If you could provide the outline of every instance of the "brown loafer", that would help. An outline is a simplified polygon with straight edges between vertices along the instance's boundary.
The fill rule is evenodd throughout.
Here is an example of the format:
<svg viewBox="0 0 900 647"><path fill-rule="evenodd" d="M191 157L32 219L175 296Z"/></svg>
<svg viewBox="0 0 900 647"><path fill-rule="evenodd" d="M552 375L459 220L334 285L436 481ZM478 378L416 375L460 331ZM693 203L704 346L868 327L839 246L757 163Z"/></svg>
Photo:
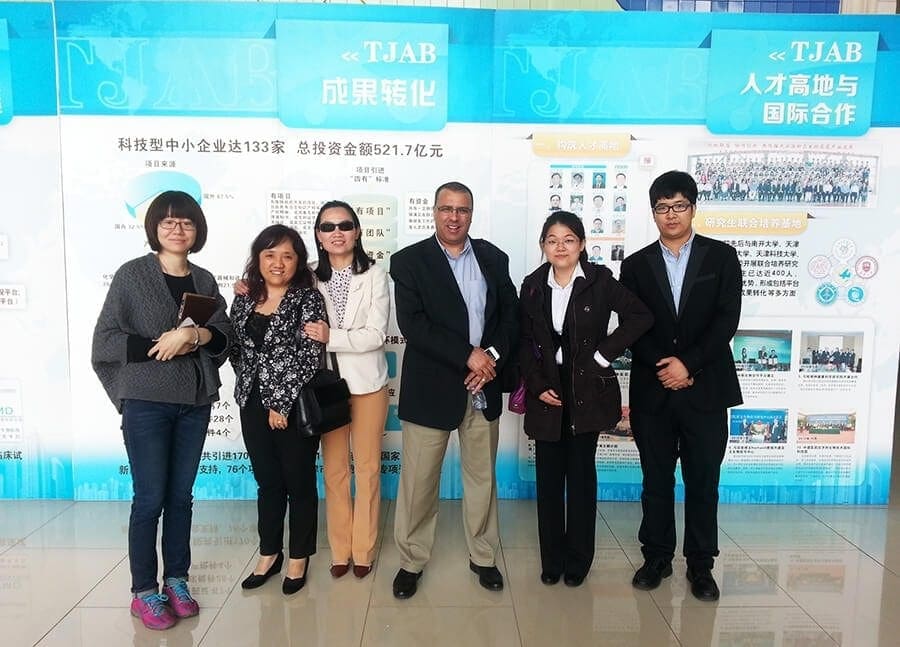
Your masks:
<svg viewBox="0 0 900 647"><path fill-rule="evenodd" d="M342 577L348 573L350 569L349 564L332 564L330 568L330 573L332 577L336 579Z"/></svg>
<svg viewBox="0 0 900 647"><path fill-rule="evenodd" d="M367 576L372 570L372 565L360 565L354 564L353 568L353 572L356 578L361 579Z"/></svg>

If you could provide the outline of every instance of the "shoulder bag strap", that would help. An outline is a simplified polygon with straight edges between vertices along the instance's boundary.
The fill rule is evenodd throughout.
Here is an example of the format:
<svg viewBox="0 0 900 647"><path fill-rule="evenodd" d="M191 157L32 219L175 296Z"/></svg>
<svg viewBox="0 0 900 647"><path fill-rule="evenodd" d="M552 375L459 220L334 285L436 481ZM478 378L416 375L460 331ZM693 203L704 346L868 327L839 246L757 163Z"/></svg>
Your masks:
<svg viewBox="0 0 900 647"><path fill-rule="evenodd" d="M340 373L335 352L329 353L331 359L332 367L335 373L340 377Z"/></svg>
<svg viewBox="0 0 900 647"><path fill-rule="evenodd" d="M324 346L321 358L321 367L327 367L327 363L326 354L330 356L332 366L332 370L340 377L339 367L337 361L335 352L326 353ZM325 312L325 323L330 325L327 312Z"/></svg>

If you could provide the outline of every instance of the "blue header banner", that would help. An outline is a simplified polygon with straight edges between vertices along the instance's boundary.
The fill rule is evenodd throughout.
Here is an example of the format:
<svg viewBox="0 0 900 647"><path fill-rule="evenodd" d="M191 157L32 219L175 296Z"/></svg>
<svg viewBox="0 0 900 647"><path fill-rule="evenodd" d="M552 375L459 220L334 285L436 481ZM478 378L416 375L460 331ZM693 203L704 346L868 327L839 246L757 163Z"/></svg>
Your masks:
<svg viewBox="0 0 900 647"><path fill-rule="evenodd" d="M713 30L707 96L707 126L711 132L722 134L833 136L860 136L870 127L874 87L876 55L879 36L877 32L808 32Z"/></svg>
<svg viewBox="0 0 900 647"><path fill-rule="evenodd" d="M65 114L274 117L277 113L277 101L274 38L275 4L150 2L56 2L60 111Z"/></svg>
<svg viewBox="0 0 900 647"><path fill-rule="evenodd" d="M0 104L0 124L7 124L14 116L57 115L57 103L52 4L32 2L27 3L0 3Z"/></svg>
<svg viewBox="0 0 900 647"><path fill-rule="evenodd" d="M61 109L64 114L111 114L276 117L292 127L436 130L446 123L705 124L714 132L842 136L862 134L870 126L900 126L895 90L900 84L900 22L893 17L508 11L289 3L56 2ZM798 102L790 94L778 99L764 79L781 74L792 76L798 93L802 76L810 75L809 96L800 95L810 106L770 106L763 124L764 104ZM818 40L861 44L861 60L851 61L815 60ZM800 35L811 43L801 62L789 60L790 43ZM753 72L760 87L742 93ZM833 75L833 96L824 95L827 75ZM785 51L785 60L769 60L766 55ZM777 125L778 111L791 115ZM822 124L827 109L831 126Z"/></svg>
<svg viewBox="0 0 900 647"><path fill-rule="evenodd" d="M448 76L448 30L447 25L404 23L280 20L276 26L279 116L284 124L293 127L354 129L364 124L367 129L396 130L441 130L447 122Z"/></svg>
<svg viewBox="0 0 900 647"><path fill-rule="evenodd" d="M11 77L10 58L8 31L7 23L5 19L0 19L0 125L6 125L11 121L13 113L13 97Z"/></svg>
<svg viewBox="0 0 900 647"><path fill-rule="evenodd" d="M58 46L60 55L60 110L65 114L107 114L225 116L273 116L277 108L273 41L236 38L181 37L160 37L156 38L91 36L87 37L60 38Z"/></svg>

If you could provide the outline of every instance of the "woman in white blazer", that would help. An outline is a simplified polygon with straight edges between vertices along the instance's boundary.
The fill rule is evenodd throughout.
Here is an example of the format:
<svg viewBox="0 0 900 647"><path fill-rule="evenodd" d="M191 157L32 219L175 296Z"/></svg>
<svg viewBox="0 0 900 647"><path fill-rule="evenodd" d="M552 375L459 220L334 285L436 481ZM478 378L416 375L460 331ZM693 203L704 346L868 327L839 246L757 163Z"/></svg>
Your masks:
<svg viewBox="0 0 900 647"><path fill-rule="evenodd" d="M381 449L388 404L387 384L388 376L384 346L389 317L390 301L387 274L370 260L362 246L360 220L350 204L331 200L321 207L314 225L319 261L314 271L319 280L318 287L325 300L328 320L304 324L305 333L313 339L325 343L327 352L336 354L339 373L346 379L351 395L351 424L322 435L321 445L324 467L327 530L332 555L331 576L338 578L348 573L352 561L354 575L362 579L372 570L379 519L380 497ZM355 474L356 502L351 499L351 474ZM353 468L351 473L351 446Z"/></svg>

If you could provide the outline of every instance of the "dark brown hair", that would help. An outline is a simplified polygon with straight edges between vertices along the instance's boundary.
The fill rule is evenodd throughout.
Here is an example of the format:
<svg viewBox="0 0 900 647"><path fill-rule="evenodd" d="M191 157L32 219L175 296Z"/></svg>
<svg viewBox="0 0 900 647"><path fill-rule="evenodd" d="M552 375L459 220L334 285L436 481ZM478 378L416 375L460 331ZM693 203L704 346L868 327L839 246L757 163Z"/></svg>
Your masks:
<svg viewBox="0 0 900 647"><path fill-rule="evenodd" d="M539 242L543 246L549 228L556 224L564 226L571 230L574 235L582 242L586 241L586 236L584 226L580 217L573 213L561 210L551 213L546 219L542 227ZM588 262L588 256L586 250L582 249L578 259L583 262Z"/></svg>
<svg viewBox="0 0 900 647"><path fill-rule="evenodd" d="M689 174L682 171L673 170L662 174L655 179L651 185L649 191L650 205L652 209L661 198L670 199L679 193L692 204L697 204L698 189L694 178Z"/></svg>
<svg viewBox="0 0 900 647"><path fill-rule="evenodd" d="M195 242L188 252L193 253L199 252L204 246L207 239L208 230L206 220L201 207L191 195L181 191L165 191L156 197L148 207L144 221L145 230L149 246L154 252L159 252L161 248L158 236L158 227L160 222L167 218L188 219L193 223L196 229Z"/></svg>
<svg viewBox="0 0 900 647"><path fill-rule="evenodd" d="M438 197L440 192L444 190L450 191L456 193L463 193L467 194L473 209L474 209L474 200L472 192L465 184L457 181L450 181L439 186L435 191L434 202L433 206L437 206Z"/></svg>
<svg viewBox="0 0 900 647"><path fill-rule="evenodd" d="M267 289L260 270L260 254L264 251L275 247L286 240L290 242L297 257L297 269L290 283L291 287L309 288L314 286L313 274L307 265L308 261L308 255L302 239L297 231L290 227L280 224L266 226L254 240L251 246L251 252L246 265L243 278L246 282L248 290L247 297L254 303L262 303L267 297Z"/></svg>

